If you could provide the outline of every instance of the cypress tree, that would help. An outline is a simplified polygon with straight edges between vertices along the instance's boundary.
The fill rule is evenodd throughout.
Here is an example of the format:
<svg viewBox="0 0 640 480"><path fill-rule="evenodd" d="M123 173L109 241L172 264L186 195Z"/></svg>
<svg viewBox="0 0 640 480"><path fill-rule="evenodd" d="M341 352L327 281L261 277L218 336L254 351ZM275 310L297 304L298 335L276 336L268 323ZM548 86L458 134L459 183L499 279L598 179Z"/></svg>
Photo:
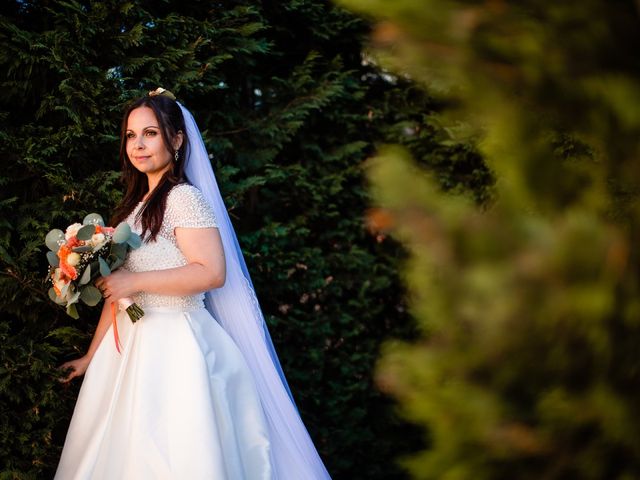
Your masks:
<svg viewBox="0 0 640 480"><path fill-rule="evenodd" d="M415 79L432 93L440 85L439 95L472 130L479 129L479 145L497 180L492 203L481 208L462 196L440 191L436 173L421 166L404 148L388 147L371 165L369 173L374 197L381 207L377 222L406 244L410 251L404 274L412 299L410 307L422 330L419 341L386 343L378 370L378 383L399 399L404 416L426 428L427 448L402 462L415 479L623 479L640 477L640 357L638 238L640 161L640 61L636 53L640 38L637 2L567 1L474 2L405 0L397 2L342 0L347 4L380 20L372 39L373 49L386 67Z"/></svg>

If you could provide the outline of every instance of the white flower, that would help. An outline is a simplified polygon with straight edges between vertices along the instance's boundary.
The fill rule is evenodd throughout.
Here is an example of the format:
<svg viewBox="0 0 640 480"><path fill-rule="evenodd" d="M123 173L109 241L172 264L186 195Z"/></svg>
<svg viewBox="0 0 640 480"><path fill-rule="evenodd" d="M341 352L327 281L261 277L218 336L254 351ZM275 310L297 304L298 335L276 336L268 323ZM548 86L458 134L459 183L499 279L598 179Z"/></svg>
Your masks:
<svg viewBox="0 0 640 480"><path fill-rule="evenodd" d="M65 282L61 280L56 280L55 282L54 280L55 287L56 287L58 291L62 291L65 285Z"/></svg>
<svg viewBox="0 0 640 480"><path fill-rule="evenodd" d="M66 228L65 237L68 241L71 237L76 236L78 231L83 225L79 223L75 223Z"/></svg>
<svg viewBox="0 0 640 480"><path fill-rule="evenodd" d="M79 263L81 258L79 254L75 252L71 252L67 257L67 264L72 267L77 265Z"/></svg>
<svg viewBox="0 0 640 480"><path fill-rule="evenodd" d="M104 244L106 240L106 236L102 233L98 233L93 235L89 243L93 246L93 251L96 251L100 249Z"/></svg>

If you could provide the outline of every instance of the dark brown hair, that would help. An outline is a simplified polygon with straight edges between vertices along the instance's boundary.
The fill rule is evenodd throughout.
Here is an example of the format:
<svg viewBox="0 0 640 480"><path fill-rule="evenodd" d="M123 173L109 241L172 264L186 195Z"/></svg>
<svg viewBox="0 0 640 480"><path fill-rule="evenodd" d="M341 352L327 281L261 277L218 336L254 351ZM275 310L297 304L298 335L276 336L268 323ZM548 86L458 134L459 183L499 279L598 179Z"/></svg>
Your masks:
<svg viewBox="0 0 640 480"><path fill-rule="evenodd" d="M172 167L167 170L137 215L142 227L142 237L148 240L155 240L162 224L168 193L175 185L188 182L184 172L188 141L184 119L180 107L176 101L163 95L145 96L136 100L128 106L124 114L121 126L120 158L122 169L122 180L126 187L126 191L122 200L115 210L110 222L110 226L115 226L124 220L132 212L148 191L148 183L146 175L135 168L128 157L126 149L127 139L126 133L129 115L134 109L142 107L148 107L152 109L158 121L163 142L168 151L174 156L176 152L173 148L173 140L180 131L183 135L183 141L178 150L179 157L178 161L171 160Z"/></svg>

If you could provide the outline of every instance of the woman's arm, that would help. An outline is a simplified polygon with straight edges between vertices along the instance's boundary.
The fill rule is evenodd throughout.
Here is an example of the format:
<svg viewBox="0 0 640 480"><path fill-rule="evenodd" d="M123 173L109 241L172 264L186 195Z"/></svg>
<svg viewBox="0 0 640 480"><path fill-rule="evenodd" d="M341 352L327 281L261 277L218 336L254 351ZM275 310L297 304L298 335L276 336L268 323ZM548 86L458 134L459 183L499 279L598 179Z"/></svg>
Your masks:
<svg viewBox="0 0 640 480"><path fill-rule="evenodd" d="M65 377L60 379L60 381L65 383L76 377L80 376L84 374L95 353L111 323L111 313L110 306L111 302L105 301L97 327L90 345L85 355L84 356L67 362L59 367L62 370L71 369L70 373Z"/></svg>
<svg viewBox="0 0 640 480"><path fill-rule="evenodd" d="M110 304L140 291L168 295L184 296L198 293L224 285L226 273L224 252L218 228L210 228L176 228L175 233L178 246L189 263L185 266L158 271L138 272L130 272L123 270L118 270L108 276L97 280L96 285L103 289L107 298L103 306L102 313L92 340L86 354L81 357L62 364L59 369L71 369L67 376L59 380L64 383L84 374L112 321Z"/></svg>
<svg viewBox="0 0 640 480"><path fill-rule="evenodd" d="M116 301L142 291L155 294L181 296L197 294L215 288L219 288L224 285L226 275L225 258L221 239L218 228L179 228L175 229L176 240L179 248L188 262L185 266L156 271L138 272L130 272L123 270L118 270L107 277L103 277L96 281L96 285L103 290L105 297L112 301Z"/></svg>

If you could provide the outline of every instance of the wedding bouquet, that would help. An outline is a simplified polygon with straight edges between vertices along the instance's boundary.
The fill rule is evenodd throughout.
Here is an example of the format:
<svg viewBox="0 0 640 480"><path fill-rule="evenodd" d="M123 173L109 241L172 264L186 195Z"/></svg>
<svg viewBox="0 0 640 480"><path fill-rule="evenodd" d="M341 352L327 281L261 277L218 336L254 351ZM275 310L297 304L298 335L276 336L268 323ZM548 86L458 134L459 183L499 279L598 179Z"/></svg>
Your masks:
<svg viewBox="0 0 640 480"><path fill-rule="evenodd" d="M80 301L90 306L96 306L102 298L102 293L92 282L99 276L106 276L123 264L128 250L138 248L141 244L141 237L132 231L126 222L122 222L115 228L105 226L103 219L99 214L93 213L85 217L82 224L74 223L64 231L57 229L51 230L44 239L49 250L46 255L50 266L47 279L51 284L48 294L55 303L66 307L67 314L74 318L79 318L76 305ZM144 315L143 310L129 298L119 300L120 307L124 308L134 323Z"/></svg>

